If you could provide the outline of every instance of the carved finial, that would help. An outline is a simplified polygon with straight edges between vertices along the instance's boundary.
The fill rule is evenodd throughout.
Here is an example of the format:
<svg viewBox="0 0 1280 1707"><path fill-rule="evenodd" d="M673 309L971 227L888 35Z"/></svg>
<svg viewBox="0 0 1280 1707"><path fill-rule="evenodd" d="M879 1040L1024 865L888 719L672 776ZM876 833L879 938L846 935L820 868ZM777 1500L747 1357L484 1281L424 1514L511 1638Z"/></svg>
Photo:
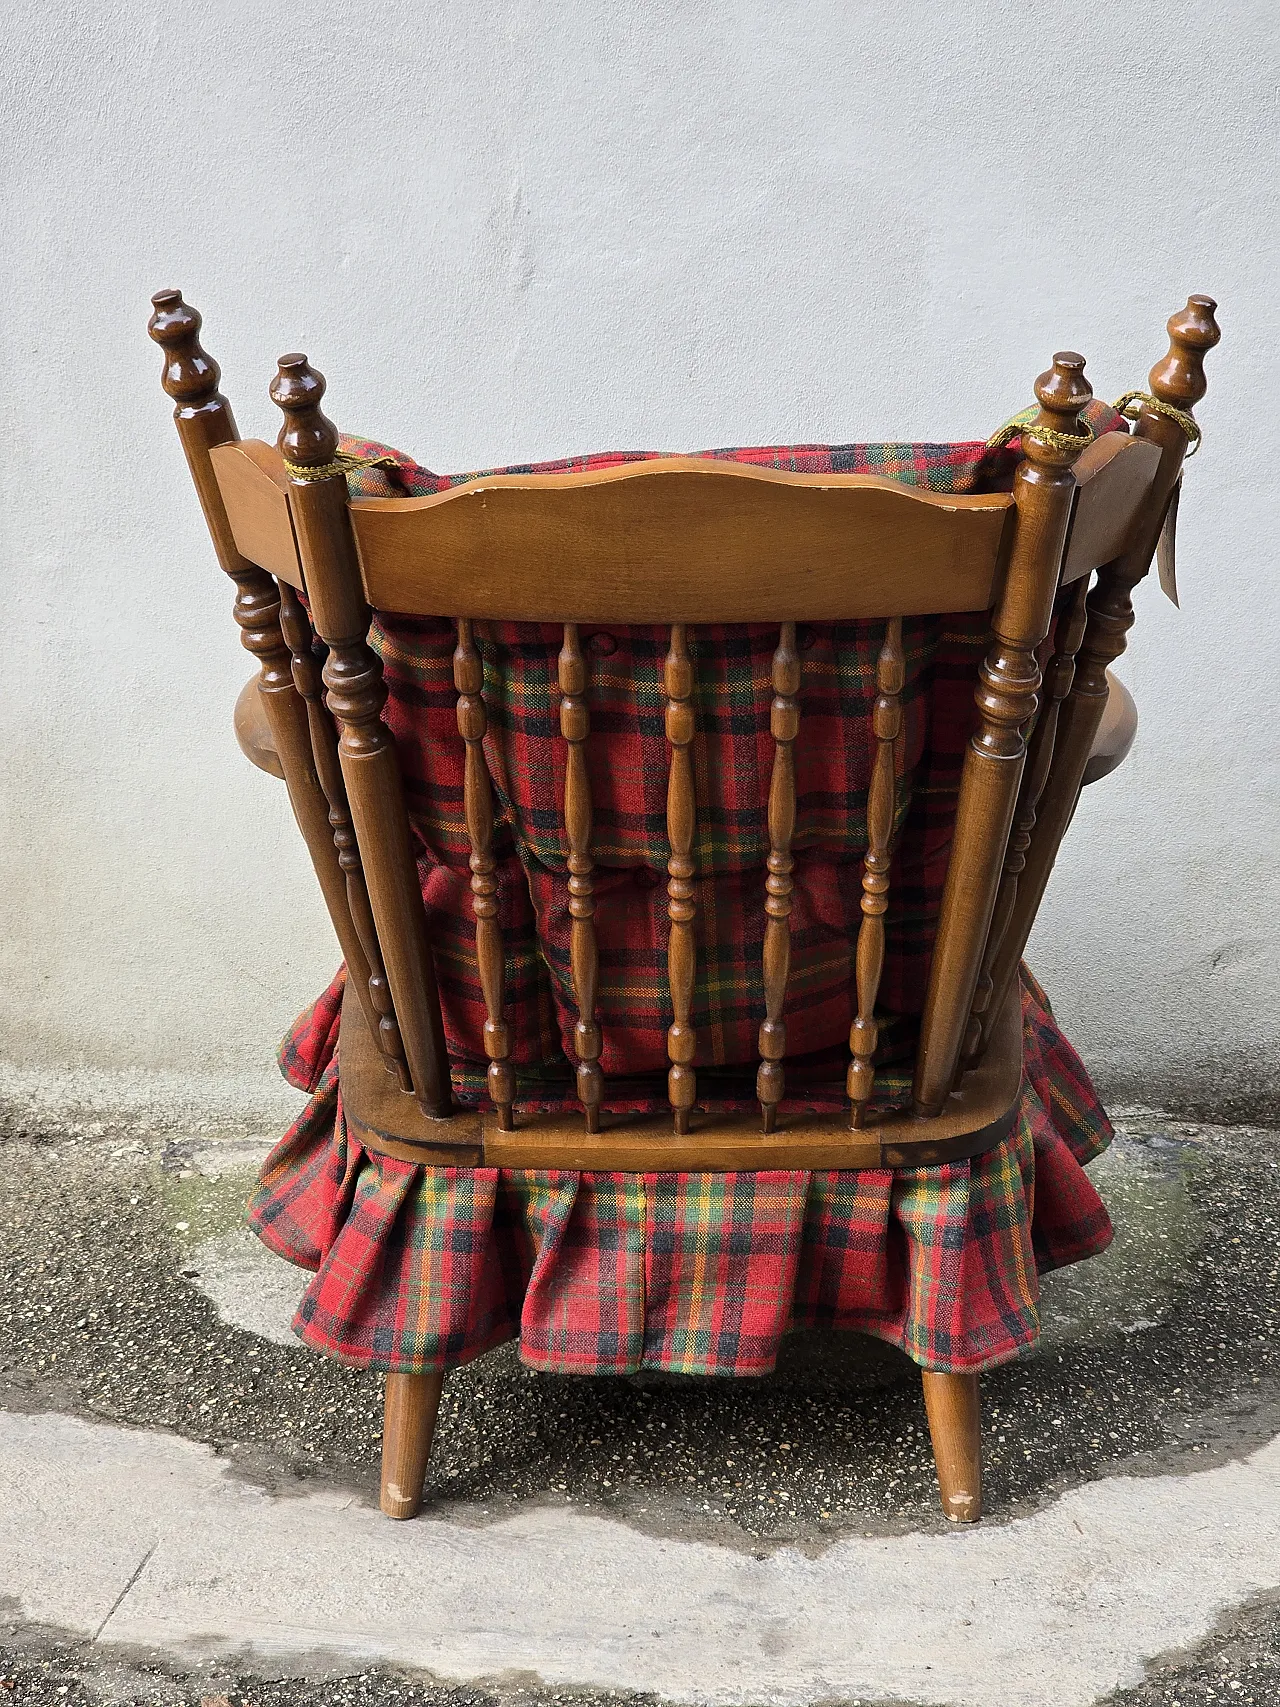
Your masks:
<svg viewBox="0 0 1280 1707"><path fill-rule="evenodd" d="M1040 408L1039 414L1026 428L1022 437L1023 454L1031 461L1048 468L1068 467L1087 442L1087 433L1083 433L1078 419L1080 412L1093 396L1092 388L1084 377L1085 359L1076 352L1062 351L1054 354L1052 367L1037 379L1034 389ZM1059 442L1060 439L1077 440L1075 445Z"/></svg>
<svg viewBox="0 0 1280 1707"><path fill-rule="evenodd" d="M1174 314L1166 324L1171 343L1169 353L1150 370L1149 381L1152 393L1162 401L1174 407L1189 410L1206 395L1207 385L1203 365L1204 355L1220 341L1221 333L1215 319L1216 302L1206 295L1192 295L1184 309Z"/></svg>
<svg viewBox="0 0 1280 1707"><path fill-rule="evenodd" d="M151 299L154 311L148 325L149 336L164 350L165 364L162 374L162 388L177 404L179 413L199 407L218 397L220 368L198 342L202 319L199 313L184 301L180 291L171 289L158 292Z"/></svg>
<svg viewBox="0 0 1280 1707"><path fill-rule="evenodd" d="M270 396L284 414L285 420L277 440L278 448L286 461L304 467L320 467L333 462L338 446L339 435L336 428L319 407L327 386L323 375L311 367L305 354L291 353L279 358L277 375L270 388Z"/></svg>

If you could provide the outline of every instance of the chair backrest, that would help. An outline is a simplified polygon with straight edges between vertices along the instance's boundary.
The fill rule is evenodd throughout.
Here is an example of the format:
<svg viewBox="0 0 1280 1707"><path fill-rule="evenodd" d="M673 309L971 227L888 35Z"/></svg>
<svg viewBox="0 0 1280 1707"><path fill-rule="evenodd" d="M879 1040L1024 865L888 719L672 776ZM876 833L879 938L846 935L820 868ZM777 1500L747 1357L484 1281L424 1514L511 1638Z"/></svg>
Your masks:
<svg viewBox="0 0 1280 1707"><path fill-rule="evenodd" d="M1068 824L1106 697L1106 668L1124 647L1134 585L1147 572L1188 443L1183 413L1204 395L1203 354L1219 340L1210 299L1195 296L1169 323L1171 351L1154 369L1134 435L1113 431L1091 442L1079 419L1091 396L1081 356L1061 352L1035 385L1039 413L1024 428L1012 491L960 496L915 490L866 474L796 474L689 458L659 458L591 472L492 475L426 498L351 499L337 433L320 408L325 383L300 354L282 357L271 395L286 417L277 448L239 441L213 365L198 343L200 320L175 291L156 296L151 334L166 350L165 382L222 565L238 583L237 618L262 665L264 694L285 773L367 1018L385 1061L431 1117L451 1113L450 1080L432 954L394 741L382 717L387 689L370 638L371 609L456 620L457 727L465 744L464 802L489 1091L502 1130L511 1130L515 1097L493 851L494 801L483 749L487 720L477 621L561 624L558 659L577 1082L587 1132L598 1131L602 1093L591 794L584 754L592 722L580 627L592 623L664 624L669 632L662 683L667 748L668 1092L676 1134L687 1133L698 1092L690 1008L697 959L692 624L775 623L759 1076L763 1131L773 1131L783 1090L801 674L796 622L882 621L847 1089L852 1127L866 1123L873 1086L902 719L904 617L990 611L990 642L975 685L976 719L965 758L914 1069L915 1114L936 1118L967 1068L977 1068L1005 1004L1058 846ZM328 648L321 693L315 636ZM1042 675L1039 655L1053 627L1052 655Z"/></svg>

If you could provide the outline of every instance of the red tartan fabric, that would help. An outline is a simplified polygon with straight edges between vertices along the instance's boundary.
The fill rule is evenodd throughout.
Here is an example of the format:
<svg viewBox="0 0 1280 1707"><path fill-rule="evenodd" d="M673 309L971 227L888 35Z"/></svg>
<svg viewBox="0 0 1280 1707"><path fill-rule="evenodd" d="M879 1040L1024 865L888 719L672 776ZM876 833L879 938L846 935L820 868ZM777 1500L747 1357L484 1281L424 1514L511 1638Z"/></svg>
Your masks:
<svg viewBox="0 0 1280 1707"><path fill-rule="evenodd" d="M990 1368L1014 1356L1038 1336L1038 1273L1099 1252L1111 1241L1111 1223L1082 1166L1109 1142L1110 1126L1034 980L1023 974L1025 1088L1015 1131L986 1156L927 1169L682 1175L427 1169L366 1153L345 1128L338 1091L335 1051L343 975L286 1038L281 1061L291 1082L314 1093L305 1113L267 1159L249 1214L259 1238L284 1257L316 1272L293 1325L305 1342L350 1364L405 1371L452 1367L518 1335L522 1360L536 1369L566 1373L625 1373L644 1368L724 1375L762 1374L773 1368L783 1333L799 1326L859 1330L897 1345L924 1367L961 1371Z"/></svg>
<svg viewBox="0 0 1280 1707"><path fill-rule="evenodd" d="M518 1333L525 1362L545 1370L763 1373L789 1325L854 1327L898 1344L925 1367L962 1371L996 1365L1036 1338L1037 1273L1105 1248L1111 1225L1082 1168L1111 1135L1086 1075L1032 980L1024 986L1025 1084L1013 1134L984 1158L909 1172L590 1175L423 1169L368 1155L345 1131L334 1059L340 979L285 1040L281 1063L291 1081L313 1091L312 1104L266 1162L250 1218L266 1244L316 1273L294 1325L306 1341L348 1362L402 1371L450 1366ZM617 627L584 635L587 657L606 1108L665 1107L667 768L660 681L667 631ZM754 1105L771 739L768 732L774 630L740 625L694 630L698 903L698 1104L710 1110ZM573 1106L564 777L555 676L559 629L492 623L480 631L489 726L485 749L499 815L495 843L518 1104L539 1109ZM803 627L786 1103L791 1108L840 1108L843 1096L880 624L854 623ZM905 622L904 762L898 785L877 1101L906 1096L987 621L977 616ZM483 1004L476 974L450 623L378 614L372 639L381 654L434 943L455 1088L464 1103L484 1099ZM1017 457L968 444L769 448L706 453L771 467L879 473L941 491L1007 487ZM477 476L437 476L402 459L351 477L355 493L432 493ZM619 453L538 466L544 469L601 468L655 453ZM1090 406L1095 433L1124 426L1105 405ZM348 439L343 448L368 453L383 448Z"/></svg>

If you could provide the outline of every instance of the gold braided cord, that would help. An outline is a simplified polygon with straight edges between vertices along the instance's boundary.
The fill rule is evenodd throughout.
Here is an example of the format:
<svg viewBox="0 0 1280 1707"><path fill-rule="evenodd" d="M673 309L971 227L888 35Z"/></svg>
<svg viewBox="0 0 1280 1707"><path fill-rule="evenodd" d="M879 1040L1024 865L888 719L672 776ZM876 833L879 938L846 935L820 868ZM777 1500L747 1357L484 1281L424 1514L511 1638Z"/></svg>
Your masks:
<svg viewBox="0 0 1280 1707"><path fill-rule="evenodd" d="M1144 391L1136 390L1125 393L1114 405L1116 411L1127 419L1136 421L1144 408L1168 418L1177 424L1189 441L1186 456L1187 460L1194 455L1202 439L1202 430L1192 414L1169 404Z"/></svg>
<svg viewBox="0 0 1280 1707"><path fill-rule="evenodd" d="M1094 435L1091 429L1081 435L1069 434L1045 427L1034 427L1034 436L1055 450L1068 453L1081 451L1093 442ZM1037 406L1031 406L1014 416L986 441L986 449L990 450L1000 448L1032 427L1032 422L1039 411Z"/></svg>
<svg viewBox="0 0 1280 1707"><path fill-rule="evenodd" d="M294 464L284 459L284 468L292 480L301 483L310 483L348 474L377 466L399 467L396 457L386 454L362 457L340 451L333 461L326 464L310 466Z"/></svg>
<svg viewBox="0 0 1280 1707"><path fill-rule="evenodd" d="M1054 449L1067 452L1083 450L1094 438L1092 430L1083 435L1065 434L1052 429L1031 426L1038 411L1036 406L1030 406L1014 416L986 441L986 450L999 449L1029 429L1034 430L1034 436ZM1189 441L1188 458L1198 449L1202 436L1200 427L1191 414L1166 403L1144 391L1134 390L1122 395L1112 407L1125 419L1136 421L1144 408L1165 416L1177 424Z"/></svg>

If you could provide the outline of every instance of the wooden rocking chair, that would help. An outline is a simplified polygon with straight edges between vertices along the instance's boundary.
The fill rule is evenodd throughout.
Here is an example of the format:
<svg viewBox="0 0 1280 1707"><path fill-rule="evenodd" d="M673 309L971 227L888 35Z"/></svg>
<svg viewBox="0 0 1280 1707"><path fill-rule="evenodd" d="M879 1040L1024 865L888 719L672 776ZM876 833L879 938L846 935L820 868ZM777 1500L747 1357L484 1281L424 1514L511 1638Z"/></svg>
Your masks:
<svg viewBox="0 0 1280 1707"><path fill-rule="evenodd" d="M1133 704L1108 674L1134 617L1130 596L1151 565L1205 388L1203 357L1219 340L1212 300L1197 295L1169 321L1170 351L1152 370L1132 435L1112 431L1090 442L1078 418L1091 396L1081 356L1061 352L1034 386L1040 410L1021 430L1022 457L1010 493L948 497L863 474L795 474L698 459L659 458L591 472L489 476L425 498L351 499L337 433L319 408L326 384L302 355L283 356L270 393L285 416L277 447L240 439L193 312L173 290L156 295L150 334L166 353L163 380L220 563L237 585L235 617L260 669L237 705L236 728L250 758L285 781L350 972L340 1035L340 1089L350 1129L369 1151L429 1165L584 1170L907 1169L983 1153L1011 1129L1023 1070L1016 971L1081 784L1119 764L1133 737ZM591 722L580 624L669 624L663 686L668 747L669 1113L602 1121L590 790L584 756ZM699 1114L690 1006L695 980L692 624L775 623L768 869L757 1116ZM846 1115L781 1114L796 791L792 749L801 717L797 622L883 621ZM495 619L563 625L559 658L579 1114L516 1114L492 850L494 806L482 748L487 716L474 625ZM992 636L979 678L908 1109L871 1116L903 677L902 618L989 610ZM457 1108L395 743L383 720L383 668L368 642L372 610L456 619L457 719L466 747L465 794L478 967L485 1003L490 1113ZM924 1372L924 1390L945 1513L964 1521L982 1510L977 1376ZM387 1376L382 1502L390 1516L418 1510L442 1375ZM1037 661L1058 609L1051 660Z"/></svg>

